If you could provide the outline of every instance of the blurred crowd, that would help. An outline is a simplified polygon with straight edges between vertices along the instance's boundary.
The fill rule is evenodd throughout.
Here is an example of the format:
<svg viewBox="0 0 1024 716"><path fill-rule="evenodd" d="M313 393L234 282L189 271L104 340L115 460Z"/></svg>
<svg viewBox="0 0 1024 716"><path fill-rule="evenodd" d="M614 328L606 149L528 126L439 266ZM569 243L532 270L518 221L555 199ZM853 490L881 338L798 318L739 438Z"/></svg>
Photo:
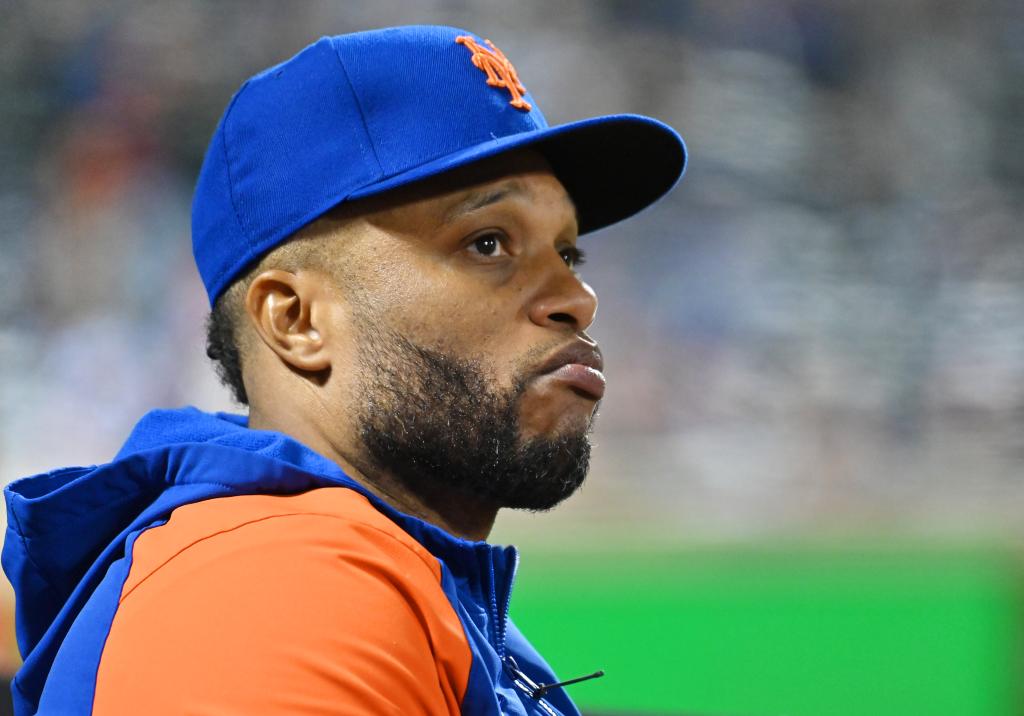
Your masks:
<svg viewBox="0 0 1024 716"><path fill-rule="evenodd" d="M632 111L659 117L682 131L692 155L687 177L672 195L640 217L583 240L590 258L583 271L602 299L595 333L605 347L610 385L597 432L593 476L581 495L551 517L512 516L542 538L605 532L689 538L861 532L1023 536L1024 360L1024 5L1006 0L746 0L625 0L365 2L89 2L51 0L5 3L0 19L0 482L56 466L107 461L143 411L192 403L207 409L234 409L203 353L205 297L192 263L189 240L189 198L206 143L227 100L244 79L320 36L394 24L439 23L469 27L502 47L553 124L601 113Z"/></svg>

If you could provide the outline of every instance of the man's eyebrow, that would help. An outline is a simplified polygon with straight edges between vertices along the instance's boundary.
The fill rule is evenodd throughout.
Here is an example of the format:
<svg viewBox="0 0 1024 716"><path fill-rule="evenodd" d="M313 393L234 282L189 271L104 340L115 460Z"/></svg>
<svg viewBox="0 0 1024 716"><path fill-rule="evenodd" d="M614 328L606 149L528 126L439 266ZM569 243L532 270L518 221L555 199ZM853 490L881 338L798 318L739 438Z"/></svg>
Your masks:
<svg viewBox="0 0 1024 716"><path fill-rule="evenodd" d="M472 192L446 210L441 220L442 225L450 224L460 217L499 202L511 196L528 196L528 192L522 183L516 180L512 180L498 187ZM571 198L569 202L572 206L574 219L578 222L578 210Z"/></svg>
<svg viewBox="0 0 1024 716"><path fill-rule="evenodd" d="M472 192L446 210L442 218L442 224L448 224L460 217L501 201L515 195L527 196L527 192L521 182L512 180L497 187Z"/></svg>

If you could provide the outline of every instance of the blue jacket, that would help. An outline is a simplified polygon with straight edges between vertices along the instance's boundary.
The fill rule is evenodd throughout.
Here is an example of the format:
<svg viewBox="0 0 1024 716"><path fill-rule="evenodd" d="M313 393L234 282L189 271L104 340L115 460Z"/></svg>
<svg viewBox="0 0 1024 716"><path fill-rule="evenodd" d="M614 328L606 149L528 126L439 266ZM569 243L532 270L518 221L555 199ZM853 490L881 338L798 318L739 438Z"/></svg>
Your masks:
<svg viewBox="0 0 1024 716"><path fill-rule="evenodd" d="M154 411L144 416L114 460L105 465L61 469L16 481L4 490L9 519L1 563L16 592L17 640L25 662L12 683L16 715L93 713L97 674L126 579L132 568L133 546L141 534L167 523L176 508L218 498L246 495L295 495L330 486L355 491L434 556L440 565L440 587L459 619L472 659L459 708L467 714L579 714L560 687L534 699L529 684L555 683L558 678L508 618L509 598L519 558L514 548L461 540L432 525L392 509L346 475L336 465L283 433L247 429L245 417L223 413L211 414L191 408ZM187 692L188 683L176 687Z"/></svg>

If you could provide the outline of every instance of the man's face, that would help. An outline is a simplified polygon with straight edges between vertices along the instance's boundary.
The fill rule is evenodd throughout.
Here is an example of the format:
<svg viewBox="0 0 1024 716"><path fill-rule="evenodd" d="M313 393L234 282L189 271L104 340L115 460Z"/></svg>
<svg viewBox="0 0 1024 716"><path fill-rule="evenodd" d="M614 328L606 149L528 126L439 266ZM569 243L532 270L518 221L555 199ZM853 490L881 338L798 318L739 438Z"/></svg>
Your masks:
<svg viewBox="0 0 1024 716"><path fill-rule="evenodd" d="M338 303L345 321L344 404L359 442L361 468L383 470L416 491L455 490L501 507L549 508L574 492L586 474L590 446L587 435L604 389L599 350L584 331L594 319L597 297L573 270L578 258L575 210L565 190L539 154L522 153L501 157L372 203L348 233L351 280L338 282Z"/></svg>

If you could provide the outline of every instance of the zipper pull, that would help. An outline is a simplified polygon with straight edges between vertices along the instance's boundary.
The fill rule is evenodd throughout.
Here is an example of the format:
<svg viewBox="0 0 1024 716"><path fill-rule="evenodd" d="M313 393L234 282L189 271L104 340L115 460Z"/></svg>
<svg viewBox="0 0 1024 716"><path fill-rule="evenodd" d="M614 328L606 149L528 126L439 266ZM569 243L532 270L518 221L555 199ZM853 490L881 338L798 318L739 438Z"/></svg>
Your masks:
<svg viewBox="0 0 1024 716"><path fill-rule="evenodd" d="M535 688L531 696L536 699L540 699L552 689L569 685L592 679L601 677L605 675L604 670L597 670L591 674L550 684L542 684Z"/></svg>
<svg viewBox="0 0 1024 716"><path fill-rule="evenodd" d="M601 669L588 675L549 684L536 684L520 668L512 655L506 655L505 660L505 665L515 679L522 683L531 698L539 700L553 689L604 676L605 672Z"/></svg>

